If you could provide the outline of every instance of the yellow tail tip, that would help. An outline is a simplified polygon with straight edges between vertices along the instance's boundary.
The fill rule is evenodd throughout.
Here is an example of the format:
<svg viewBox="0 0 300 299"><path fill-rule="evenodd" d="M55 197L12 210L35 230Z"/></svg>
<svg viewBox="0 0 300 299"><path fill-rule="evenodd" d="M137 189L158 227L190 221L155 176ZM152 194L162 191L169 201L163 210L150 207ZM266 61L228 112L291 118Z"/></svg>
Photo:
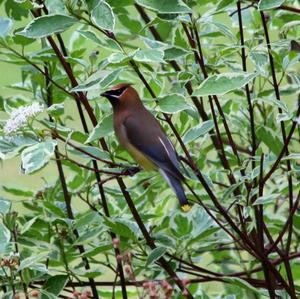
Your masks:
<svg viewBox="0 0 300 299"><path fill-rule="evenodd" d="M188 204L184 204L186 205L181 206L181 209L185 212L187 212L191 210L191 206Z"/></svg>

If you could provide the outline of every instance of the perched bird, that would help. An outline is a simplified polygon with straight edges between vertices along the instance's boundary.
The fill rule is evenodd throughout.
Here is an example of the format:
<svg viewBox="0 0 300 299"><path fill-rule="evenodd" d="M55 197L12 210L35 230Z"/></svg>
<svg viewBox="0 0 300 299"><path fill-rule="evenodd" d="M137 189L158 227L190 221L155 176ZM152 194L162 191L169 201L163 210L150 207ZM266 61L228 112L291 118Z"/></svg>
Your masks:
<svg viewBox="0 0 300 299"><path fill-rule="evenodd" d="M117 85L104 93L100 94L109 100L113 108L113 120L115 133L121 145L126 149L139 165L140 165L146 170L159 170L166 181L176 194L179 200L181 206L184 211L188 211L190 208L182 186L184 178L180 170L180 163L176 152L171 142L160 124L156 119L144 106L136 90L127 83Z"/></svg>

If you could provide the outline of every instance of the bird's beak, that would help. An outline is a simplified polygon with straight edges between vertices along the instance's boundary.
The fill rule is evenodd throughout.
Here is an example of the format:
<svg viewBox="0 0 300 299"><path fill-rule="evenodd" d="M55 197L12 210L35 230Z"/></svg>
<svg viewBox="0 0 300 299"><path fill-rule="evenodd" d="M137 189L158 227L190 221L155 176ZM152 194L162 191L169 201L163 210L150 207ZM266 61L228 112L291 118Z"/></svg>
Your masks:
<svg viewBox="0 0 300 299"><path fill-rule="evenodd" d="M109 93L108 92L104 92L99 95L105 97L109 96Z"/></svg>

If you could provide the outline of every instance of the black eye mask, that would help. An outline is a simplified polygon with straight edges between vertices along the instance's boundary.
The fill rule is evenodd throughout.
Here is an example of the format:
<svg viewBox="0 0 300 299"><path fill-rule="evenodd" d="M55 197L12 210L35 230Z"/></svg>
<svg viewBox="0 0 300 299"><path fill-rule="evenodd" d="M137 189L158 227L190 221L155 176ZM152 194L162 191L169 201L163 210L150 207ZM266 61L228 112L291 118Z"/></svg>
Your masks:
<svg viewBox="0 0 300 299"><path fill-rule="evenodd" d="M106 93L112 96L120 96L127 88L127 86L125 86L121 88L116 90L111 90L107 92Z"/></svg>
<svg viewBox="0 0 300 299"><path fill-rule="evenodd" d="M100 95L105 97L112 103L113 103L117 102L120 95L126 90L128 86L123 86L125 87L122 87L118 89L114 90L110 90L103 93Z"/></svg>

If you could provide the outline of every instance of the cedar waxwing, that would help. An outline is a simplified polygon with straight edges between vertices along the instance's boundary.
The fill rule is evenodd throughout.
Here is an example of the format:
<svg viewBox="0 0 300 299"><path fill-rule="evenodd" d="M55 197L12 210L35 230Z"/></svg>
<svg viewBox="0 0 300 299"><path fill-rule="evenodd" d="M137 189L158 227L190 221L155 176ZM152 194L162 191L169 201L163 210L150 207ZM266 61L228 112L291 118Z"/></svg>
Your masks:
<svg viewBox="0 0 300 299"><path fill-rule="evenodd" d="M113 121L115 133L120 143L136 161L140 165L146 170L159 170L166 181L176 194L179 200L181 206L184 211L188 211L190 208L181 183L184 179L180 171L180 163L176 152L171 142L165 133L161 125L156 119L144 106L136 90L127 84L120 84L101 94L101 96L106 97L112 105L113 109Z"/></svg>

